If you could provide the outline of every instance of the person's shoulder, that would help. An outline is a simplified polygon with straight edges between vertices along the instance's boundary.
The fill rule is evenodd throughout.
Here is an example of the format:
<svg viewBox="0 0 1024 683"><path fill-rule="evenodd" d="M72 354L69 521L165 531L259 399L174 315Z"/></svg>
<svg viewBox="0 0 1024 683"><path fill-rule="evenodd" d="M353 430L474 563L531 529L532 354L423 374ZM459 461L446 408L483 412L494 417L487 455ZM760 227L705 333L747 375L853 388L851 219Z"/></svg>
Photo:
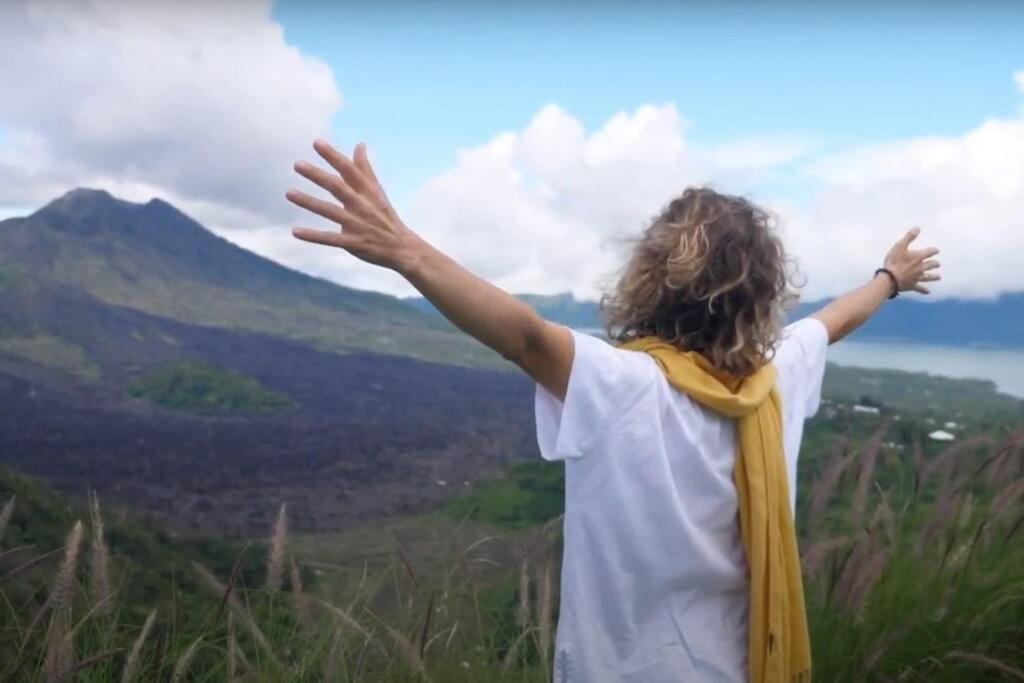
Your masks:
<svg viewBox="0 0 1024 683"><path fill-rule="evenodd" d="M828 346L828 331L824 323L813 317L806 317L789 324L783 328L774 359L775 364L786 364L819 357Z"/></svg>
<svg viewBox="0 0 1024 683"><path fill-rule="evenodd" d="M823 338L827 341L828 332L824 323L816 317L808 316L790 323L783 328L783 337L799 338L803 339L809 337L814 337Z"/></svg>
<svg viewBox="0 0 1024 683"><path fill-rule="evenodd" d="M781 340L772 362L777 368L780 388L788 405L799 407L805 417L814 414L820 401L822 382L827 359L828 333L824 324L815 318L808 317L787 325L783 330Z"/></svg>
<svg viewBox="0 0 1024 683"><path fill-rule="evenodd" d="M817 374L818 370L824 368L828 343L828 330L821 321L810 316L789 324L783 328L779 342L772 360L783 379L808 374Z"/></svg>
<svg viewBox="0 0 1024 683"><path fill-rule="evenodd" d="M602 374L610 380L636 380L653 374L657 369L655 362L648 354L639 351L621 348L616 342L577 330L572 330L575 345L574 366L582 370L587 369Z"/></svg>
<svg viewBox="0 0 1024 683"><path fill-rule="evenodd" d="M602 395L604 400L612 403L629 402L655 389L660 371L654 359L647 353L620 347L616 342L573 329L575 349L569 384L581 393L594 393Z"/></svg>
<svg viewBox="0 0 1024 683"><path fill-rule="evenodd" d="M574 355L564 401L560 401L537 384L535 407L538 441L542 456L549 460L576 459L605 449L608 439L624 415L635 412L636 407L647 406L656 384L654 377L658 370L652 358L647 354L620 348L602 339L578 330L571 330L574 342Z"/></svg>

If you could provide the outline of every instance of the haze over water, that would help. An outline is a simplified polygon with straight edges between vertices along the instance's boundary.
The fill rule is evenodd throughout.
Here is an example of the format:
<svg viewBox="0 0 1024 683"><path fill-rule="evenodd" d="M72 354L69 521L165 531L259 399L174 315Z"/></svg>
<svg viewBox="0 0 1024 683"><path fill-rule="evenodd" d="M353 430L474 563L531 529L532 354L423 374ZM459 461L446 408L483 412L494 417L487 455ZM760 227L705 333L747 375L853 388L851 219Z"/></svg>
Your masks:
<svg viewBox="0 0 1024 683"><path fill-rule="evenodd" d="M893 342L866 342L845 340L831 346L828 351L828 361L841 365L858 367L903 370L947 377L989 380L995 382L998 391L1024 399L1024 350L975 348ZM604 331L598 328L576 328L583 332L605 338Z"/></svg>
<svg viewBox="0 0 1024 683"><path fill-rule="evenodd" d="M966 348L919 344L860 342L847 340L834 345L828 351L828 360L843 365L871 368L897 369L958 378L971 378L992 380L1001 392L1024 398L1024 351L1018 350Z"/></svg>

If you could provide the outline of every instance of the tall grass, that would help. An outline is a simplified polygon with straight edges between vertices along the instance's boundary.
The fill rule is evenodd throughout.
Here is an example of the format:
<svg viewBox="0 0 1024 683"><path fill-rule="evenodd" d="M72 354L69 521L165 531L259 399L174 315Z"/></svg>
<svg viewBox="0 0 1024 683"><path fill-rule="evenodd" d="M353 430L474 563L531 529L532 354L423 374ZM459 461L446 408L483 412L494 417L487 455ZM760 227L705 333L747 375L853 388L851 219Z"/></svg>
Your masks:
<svg viewBox="0 0 1024 683"><path fill-rule="evenodd" d="M873 497L866 472L874 469L885 447L877 432L864 446L856 462L843 463L858 468L850 491L849 524L839 530L833 523L831 536L819 519L805 526L814 531L801 539L817 681L980 681L1013 680L1024 668L1024 548L1013 525L1022 513L1021 498L1024 491L1018 480L999 481L985 475L988 467L1021 467L1024 452L1013 439L997 449L996 458L985 457L994 444L989 437L966 439L926 460L918 443L914 445L915 475L907 490L875 488ZM833 463L819 483L831 487L830 498L840 488ZM863 522L870 499L874 510L867 524ZM832 509L842 509L843 495ZM808 507L821 515L821 505ZM814 490L812 501L822 494Z"/></svg>
<svg viewBox="0 0 1024 683"><path fill-rule="evenodd" d="M111 576L98 498L89 496L89 563L79 563L85 527L75 522L63 547L52 552L0 547L0 592L24 578L52 571L54 577L40 608L6 599L0 634L17 656L0 664L0 681L321 681L548 682L560 669L552 654L558 603L558 521L504 538L488 537L456 552L444 571L424 571L395 540L394 562L387 568L346 583L325 579L290 551L286 508L282 505L268 537L264 581L246 583L242 557L221 577L197 561L192 570L207 590L204 603L152 605L143 623L132 621L123 588ZM979 681L1024 680L1024 455L1020 434L997 446L986 439L967 440L929 458L917 444L911 475L883 490L876 475L889 454L882 427L857 448L844 440L822 466L803 509L801 548L812 633L815 676L817 681ZM498 543L518 544L515 559L497 568L490 550ZM13 497L0 514L5 523L19 513ZM48 559L60 555L55 571Z"/></svg>

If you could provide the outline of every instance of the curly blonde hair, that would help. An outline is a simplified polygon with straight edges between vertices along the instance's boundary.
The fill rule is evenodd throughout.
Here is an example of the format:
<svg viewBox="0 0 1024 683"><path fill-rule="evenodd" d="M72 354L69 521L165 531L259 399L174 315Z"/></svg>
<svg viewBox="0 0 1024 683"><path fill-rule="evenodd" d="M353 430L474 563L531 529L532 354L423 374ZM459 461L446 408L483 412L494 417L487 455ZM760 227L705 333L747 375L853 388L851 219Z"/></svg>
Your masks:
<svg viewBox="0 0 1024 683"><path fill-rule="evenodd" d="M714 367L736 377L747 377L772 359L781 334L784 310L796 297L792 281L792 264L774 231L772 216L744 198L717 193L709 188L689 188L670 202L637 240L628 263L613 292L601 298L609 338L621 342L652 334L684 350L700 352Z"/></svg>

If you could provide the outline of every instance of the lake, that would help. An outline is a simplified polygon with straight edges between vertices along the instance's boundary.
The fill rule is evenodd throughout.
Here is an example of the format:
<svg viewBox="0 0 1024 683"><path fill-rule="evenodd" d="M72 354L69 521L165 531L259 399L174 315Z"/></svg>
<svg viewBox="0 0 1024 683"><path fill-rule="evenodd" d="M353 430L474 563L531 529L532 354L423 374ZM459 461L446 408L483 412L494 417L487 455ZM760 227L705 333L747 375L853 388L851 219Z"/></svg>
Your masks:
<svg viewBox="0 0 1024 683"><path fill-rule="evenodd" d="M836 364L872 368L880 368L927 372L931 374L957 378L974 378L992 380L1001 392L1024 398L1024 350L979 349L918 344L848 341L842 341L829 348L828 359Z"/></svg>

